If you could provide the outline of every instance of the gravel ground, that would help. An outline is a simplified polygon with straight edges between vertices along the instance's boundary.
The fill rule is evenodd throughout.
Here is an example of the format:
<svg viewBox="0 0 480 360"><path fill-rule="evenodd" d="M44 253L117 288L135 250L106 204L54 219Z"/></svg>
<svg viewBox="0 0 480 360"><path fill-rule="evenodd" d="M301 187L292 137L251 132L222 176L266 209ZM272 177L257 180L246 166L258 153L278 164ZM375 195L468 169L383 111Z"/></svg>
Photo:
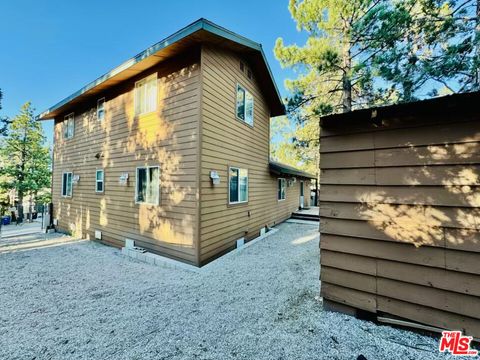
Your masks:
<svg viewBox="0 0 480 360"><path fill-rule="evenodd" d="M437 359L438 340L413 333L354 319L345 315L323 311L321 302L314 298L319 294L318 235L316 226L285 223L279 226L280 231L240 252L222 258L210 264L200 274L177 269L165 269L126 258L116 249L89 242L0 255L0 359L247 359L356 359L361 353L368 359Z"/></svg>

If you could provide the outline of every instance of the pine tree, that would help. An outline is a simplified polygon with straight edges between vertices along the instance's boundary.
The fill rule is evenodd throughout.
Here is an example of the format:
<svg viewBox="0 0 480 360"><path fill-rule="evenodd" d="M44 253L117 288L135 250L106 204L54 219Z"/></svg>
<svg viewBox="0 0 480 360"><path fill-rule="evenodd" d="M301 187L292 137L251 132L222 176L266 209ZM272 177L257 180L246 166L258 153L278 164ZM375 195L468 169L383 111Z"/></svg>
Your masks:
<svg viewBox="0 0 480 360"><path fill-rule="evenodd" d="M5 135L6 135L6 133L8 125L8 118L0 115L0 136ZM0 90L0 110L2 109L2 105L3 95L1 88Z"/></svg>
<svg viewBox="0 0 480 360"><path fill-rule="evenodd" d="M404 29L390 46L375 57L373 66L377 71L378 76L384 80L385 87L382 91L395 94L395 102L406 102L427 97L435 96L441 92L446 93L454 93L479 89L478 32L478 20L479 2L475 0L405 0L396 3L391 13L398 16L388 16L383 19L385 26L397 26ZM400 17L402 22L397 22Z"/></svg>
<svg viewBox="0 0 480 360"><path fill-rule="evenodd" d="M2 139L1 155L3 164L0 174L9 179L9 189L16 189L19 205L23 204L24 196L31 195L35 197L39 190L50 186L51 174L50 161L50 155L48 147L44 146L45 139L41 125L34 119L34 110L28 101L21 109L19 114L13 118L8 128L8 136ZM19 213L20 220L24 217L20 206Z"/></svg>

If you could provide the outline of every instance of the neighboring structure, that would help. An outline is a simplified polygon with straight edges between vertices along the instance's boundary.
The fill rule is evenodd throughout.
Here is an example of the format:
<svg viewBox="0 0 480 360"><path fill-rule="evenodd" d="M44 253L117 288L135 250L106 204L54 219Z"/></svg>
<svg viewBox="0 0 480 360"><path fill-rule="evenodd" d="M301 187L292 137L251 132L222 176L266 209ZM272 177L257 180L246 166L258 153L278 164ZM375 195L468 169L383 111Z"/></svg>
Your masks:
<svg viewBox="0 0 480 360"><path fill-rule="evenodd" d="M41 114L38 119L55 119L53 186L54 219L59 229L117 246L124 246L126 239L134 240L136 246L199 266L235 247L237 239L256 237L265 226L272 226L286 219L300 206L302 186L308 190L311 175L277 164L269 164L270 117L284 114L284 108L260 45L205 20L200 19L131 59ZM303 205L308 206L308 194Z"/></svg>
<svg viewBox="0 0 480 360"><path fill-rule="evenodd" d="M426 325L438 328L461 330L480 339L480 121L476 105L480 98L480 92L448 96L429 100L329 116L321 120L321 186L320 190L321 270L321 293L327 306L353 313L358 309L377 314L383 321L417 326Z"/></svg>

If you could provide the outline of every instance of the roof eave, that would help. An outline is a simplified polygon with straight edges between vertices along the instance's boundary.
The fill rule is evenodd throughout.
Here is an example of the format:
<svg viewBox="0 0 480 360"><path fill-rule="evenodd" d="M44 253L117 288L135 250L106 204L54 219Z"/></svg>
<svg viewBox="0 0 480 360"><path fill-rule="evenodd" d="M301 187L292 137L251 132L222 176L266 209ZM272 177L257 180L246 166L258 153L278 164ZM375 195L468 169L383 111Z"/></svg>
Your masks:
<svg viewBox="0 0 480 360"><path fill-rule="evenodd" d="M250 48L260 53L277 96L277 104L272 110L272 116L285 115L285 109L281 97L277 87L272 73L267 61L261 45L255 42L217 25L205 19L201 18L193 23L179 30L165 39L148 48L80 89L40 114L35 118L38 120L45 120L54 118L54 112L91 90L108 80L128 69L149 57L159 52L165 48L185 38L202 29L216 35Z"/></svg>

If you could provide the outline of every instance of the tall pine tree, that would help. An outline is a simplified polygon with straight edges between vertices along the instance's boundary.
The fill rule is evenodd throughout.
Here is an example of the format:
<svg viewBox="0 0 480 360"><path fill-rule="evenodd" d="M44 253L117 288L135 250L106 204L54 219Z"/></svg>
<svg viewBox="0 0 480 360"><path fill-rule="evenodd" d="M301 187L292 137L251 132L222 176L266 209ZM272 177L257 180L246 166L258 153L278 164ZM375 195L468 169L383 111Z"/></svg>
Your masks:
<svg viewBox="0 0 480 360"><path fill-rule="evenodd" d="M25 196L30 195L35 197L39 190L43 189L50 186L51 177L50 156L48 147L44 146L45 139L41 125L35 120L34 111L30 103L26 103L21 109L19 114L13 118L8 127L8 136L2 139L1 156L3 164L0 174L6 179L8 179L8 188L15 189L18 199L18 204L22 206ZM22 207L19 208L19 216L22 220L23 216Z"/></svg>

